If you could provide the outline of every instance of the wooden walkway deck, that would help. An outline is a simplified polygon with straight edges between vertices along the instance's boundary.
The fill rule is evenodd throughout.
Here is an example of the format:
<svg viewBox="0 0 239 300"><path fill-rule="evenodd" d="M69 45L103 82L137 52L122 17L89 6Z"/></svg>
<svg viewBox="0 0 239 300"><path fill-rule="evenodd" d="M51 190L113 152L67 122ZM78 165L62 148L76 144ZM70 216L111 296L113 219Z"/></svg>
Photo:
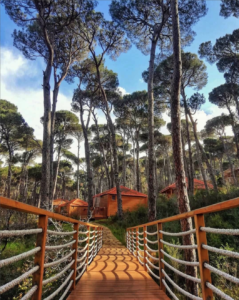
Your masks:
<svg viewBox="0 0 239 300"><path fill-rule="evenodd" d="M121 299L122 300L133 299L170 300L159 288L159 287L144 269L122 244L113 236L108 228L104 228L103 237L103 246L98 254L93 261L76 286L75 290L71 292L67 300L77 300L82 299L87 300L91 299L108 300L112 299L117 300Z"/></svg>

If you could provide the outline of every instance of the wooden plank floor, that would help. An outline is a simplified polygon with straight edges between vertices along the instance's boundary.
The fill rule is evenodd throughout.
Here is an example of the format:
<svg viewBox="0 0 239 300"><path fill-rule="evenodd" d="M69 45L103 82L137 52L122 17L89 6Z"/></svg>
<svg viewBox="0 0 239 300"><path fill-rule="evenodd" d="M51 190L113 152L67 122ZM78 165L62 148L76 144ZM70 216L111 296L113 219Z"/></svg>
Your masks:
<svg viewBox="0 0 239 300"><path fill-rule="evenodd" d="M104 228L103 242L103 246L93 261L76 286L75 290L71 292L67 300L90 299L108 300L113 299L119 300L120 299L124 300L128 299L132 300L135 299L170 300L163 292L159 290L159 287L144 269L137 261L135 257L117 240L112 235L108 228Z"/></svg>

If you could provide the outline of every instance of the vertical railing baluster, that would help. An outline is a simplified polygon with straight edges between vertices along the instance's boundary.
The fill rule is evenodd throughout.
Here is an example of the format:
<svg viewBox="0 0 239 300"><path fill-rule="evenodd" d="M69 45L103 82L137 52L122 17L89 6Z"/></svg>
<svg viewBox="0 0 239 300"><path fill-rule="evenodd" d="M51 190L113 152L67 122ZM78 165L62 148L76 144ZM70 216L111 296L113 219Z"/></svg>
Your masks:
<svg viewBox="0 0 239 300"><path fill-rule="evenodd" d="M88 267L89 252L89 248L90 234L90 226L87 226L87 231L88 231L86 235L88 238L86 242L87 244L87 251L86 249L87 253L86 266L86 271Z"/></svg>
<svg viewBox="0 0 239 300"><path fill-rule="evenodd" d="M136 231L136 256L139 261L138 255L139 247L139 229L137 226Z"/></svg>
<svg viewBox="0 0 239 300"><path fill-rule="evenodd" d="M94 231L93 235L94 233L93 244L92 256L94 257L95 251L96 240L95 237L96 233L96 229L94 226Z"/></svg>
<svg viewBox="0 0 239 300"><path fill-rule="evenodd" d="M146 272L147 270L146 263L147 263L146 259L147 255L146 251L147 249L146 245L147 243L146 239L147 235L146 230L147 232L147 226L144 226L143 229L143 235L144 241L143 239L144 247L144 268Z"/></svg>
<svg viewBox="0 0 239 300"><path fill-rule="evenodd" d="M198 250L199 265L201 281L202 292L202 296L203 300L209 300L213 299L213 293L211 289L210 289L206 286L206 282L212 283L211 282L211 271L203 267L205 262L209 263L209 255L208 250L204 249L201 244L207 245L207 241L206 232L200 230L200 227L205 227L205 223L204 216L203 214L199 214L194 216L196 231Z"/></svg>
<svg viewBox="0 0 239 300"><path fill-rule="evenodd" d="M44 268L45 250L47 234L48 218L48 216L43 215L39 215L38 224L38 228L42 228L42 232L37 234L36 247L41 247L41 250L35 254L35 259L34 261L35 265L39 265L39 267L38 271L33 274L33 286L36 285L39 287L32 297L33 300L41 300L42 298L42 289L43 285L42 285L44 273Z"/></svg>
<svg viewBox="0 0 239 300"><path fill-rule="evenodd" d="M75 289L76 279L76 272L77 264L77 260L78 254L77 256L78 244L79 227L79 223L74 223L74 231L76 231L73 236L73 238L76 242L73 244L72 249L72 250L76 250L75 251L72 256L72 260L76 260L75 261L72 266L71 269L75 271L74 272L72 275L71 280L73 280L73 283L71 287L71 290L73 290Z"/></svg>
<svg viewBox="0 0 239 300"><path fill-rule="evenodd" d="M162 261L160 260L164 258L163 252L162 254L161 249L163 249L163 245L161 241L160 243L160 239L164 240L163 239L163 234L159 231L162 231L162 223L158 223L157 225L158 237L158 248L159 264L159 269L160 285L160 289L164 291L165 293L165 287L162 281L164 279L164 275L162 271L164 269L164 265Z"/></svg>

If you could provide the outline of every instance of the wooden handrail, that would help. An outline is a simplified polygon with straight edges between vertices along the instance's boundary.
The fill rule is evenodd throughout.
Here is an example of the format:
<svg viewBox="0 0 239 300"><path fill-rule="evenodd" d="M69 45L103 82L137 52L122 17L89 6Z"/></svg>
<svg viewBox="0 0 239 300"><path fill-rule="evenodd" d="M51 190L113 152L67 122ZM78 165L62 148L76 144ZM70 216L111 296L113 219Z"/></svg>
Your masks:
<svg viewBox="0 0 239 300"><path fill-rule="evenodd" d="M188 212L174 216L162 219L147 223L138 225L139 226L130 227L127 229L133 229L141 227L148 226L156 225L159 223L164 223L176 221L187 218L194 217L195 215L212 213L219 212L219 211L231 209L239 207L239 198L234 198L236 199L233 199L222 202L208 206L198 209Z"/></svg>
<svg viewBox="0 0 239 300"><path fill-rule="evenodd" d="M21 212L37 215L38 217L38 227L42 229L41 233L37 233L36 242L36 247L40 247L40 251L36 252L34 261L36 266L38 266L38 268L33 275L33 287L37 287L31 295L31 299L36 300L42 299L42 293L43 281L45 264L45 255L47 234L48 220L50 218L60 221L63 221L74 224L73 241L72 250L75 250L72 255L72 259L71 270L71 278L69 278L70 282L68 288L68 289L74 290L76 282L77 276L76 278L77 268L78 246L79 226L82 225L86 227L88 232L86 236L89 237L91 228L94 228L98 230L102 230L102 227L74 219L42 209L29 205L10 199L4 197L0 197L0 207L5 209L14 210ZM88 266L89 243L89 239L88 237L86 253L87 252L87 264ZM94 242L96 235L96 231L94 231ZM97 248L97 253L100 249ZM57 291L59 294L59 287ZM101 236L101 242L102 240L102 234ZM30 290L28 293L32 291Z"/></svg>
<svg viewBox="0 0 239 300"><path fill-rule="evenodd" d="M9 209L32 214L37 215L44 215L49 217L47 218L52 218L57 220L62 221L73 223L77 223L81 225L87 226L88 225L92 227L99 227L99 226L84 222L74 219L55 213L42 209L29 205L10 199L4 197L0 197L0 207L2 208Z"/></svg>
<svg viewBox="0 0 239 300"><path fill-rule="evenodd" d="M212 284L209 256L210 247L207 247L207 232L212 232L217 233L217 228L213 228L205 227L204 214L214 213L239 207L239 198L226 201L185 213L148 223L128 228L127 229L128 233L139 230L139 228L143 228L144 237L143 241L144 251L144 269L149 271L154 278L159 279L160 289L165 292L166 290L171 294L175 294L166 283L168 281L183 295L193 299L194 295L193 294L189 297L190 293L181 288L181 287L171 280L169 274L167 274L167 268L169 268L175 272L189 280L193 281L197 283L201 283L202 294L201 299L206 300L213 300L213 293L220 295L221 291ZM163 231L163 224L169 222L178 221L186 218L190 218L194 216L195 225L195 229L188 231L176 233ZM176 258L168 254L164 250L164 243L170 247L174 247L182 249L188 249L197 250L198 261L192 261L176 259ZM164 254L168 256L173 261L186 265L199 266L200 274L200 278L185 274L166 262L164 259ZM166 242L163 238L164 235L179 236L188 235L191 234L196 234L197 240L197 244L182 245L178 245ZM148 247L147 244L147 235L155 235L146 231L148 226L152 226L153 225L157 225L157 249ZM157 259L158 263L159 277L153 272L155 260ZM232 252L228 251L222 254L234 257L238 256L238 252ZM230 230L223 229L223 233L231 235ZM134 244L135 242L132 238L131 251L134 249ZM218 248L213 248L213 251L220 253ZM234 277L232 282L237 282L238 278ZM157 255L157 257L149 253L150 251ZM153 263L149 262L148 258L152 259ZM215 269L218 273L220 275L220 270ZM235 230L235 234L238 234L238 230ZM146 269L146 260L148 263ZM205 266L207 263L209 267Z"/></svg>

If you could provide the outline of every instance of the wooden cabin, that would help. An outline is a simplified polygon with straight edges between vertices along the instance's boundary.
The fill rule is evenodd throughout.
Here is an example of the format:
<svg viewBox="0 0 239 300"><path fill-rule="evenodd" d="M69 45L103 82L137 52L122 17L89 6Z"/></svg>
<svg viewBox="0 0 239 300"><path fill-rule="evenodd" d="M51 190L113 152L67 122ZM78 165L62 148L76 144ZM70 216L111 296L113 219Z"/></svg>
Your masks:
<svg viewBox="0 0 239 300"><path fill-rule="evenodd" d="M69 201L63 199L59 199L61 198L53 200L53 205L52 203L53 207L53 211L56 213L60 213L61 211L61 207L59 206L65 204Z"/></svg>
<svg viewBox="0 0 239 300"><path fill-rule="evenodd" d="M66 203L59 205L60 209L61 209L60 213L61 213L69 217L70 217L78 219L87 219L88 205L88 203L80 199L74 199L70 201L67 201Z"/></svg>
<svg viewBox="0 0 239 300"><path fill-rule="evenodd" d="M176 183L173 183L160 191L161 194L165 194L168 198L171 198L172 196L177 194L176 187ZM196 179L194 179L194 193L198 192L196 191L199 190L205 190L205 186L204 181ZM207 182L208 189L213 189L213 185ZM186 180L187 186L188 188L188 179L186 176Z"/></svg>
<svg viewBox="0 0 239 300"><path fill-rule="evenodd" d="M117 194L116 187L113 188L102 193L98 194L93 197L93 205L94 209L93 218L98 219L102 219L115 215L117 212ZM124 211L128 210L131 211L135 210L139 205L143 205L147 206L148 200L147 195L120 185L121 194L122 198L122 206Z"/></svg>
<svg viewBox="0 0 239 300"><path fill-rule="evenodd" d="M231 170L232 169L228 169L223 172L225 181L230 184L232 185L235 184L233 174ZM235 176L238 183L239 177L239 168L235 168L234 171Z"/></svg>

